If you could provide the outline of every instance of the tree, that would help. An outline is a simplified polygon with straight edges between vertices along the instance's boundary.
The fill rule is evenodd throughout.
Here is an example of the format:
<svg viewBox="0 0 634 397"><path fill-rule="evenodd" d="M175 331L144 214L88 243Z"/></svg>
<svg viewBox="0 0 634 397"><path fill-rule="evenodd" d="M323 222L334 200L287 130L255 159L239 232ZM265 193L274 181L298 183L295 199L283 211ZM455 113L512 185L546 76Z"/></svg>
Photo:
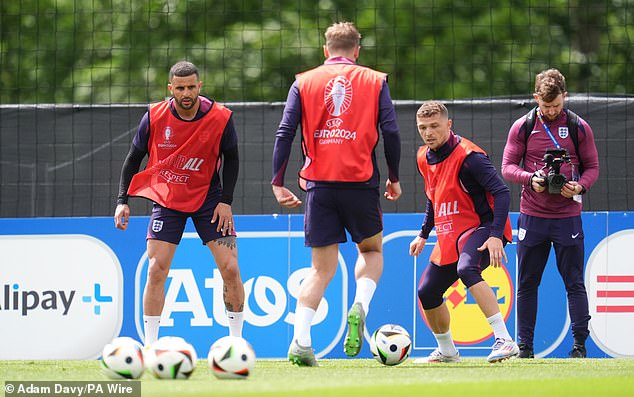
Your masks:
<svg viewBox="0 0 634 397"><path fill-rule="evenodd" d="M200 67L206 93L226 101L283 101L295 74L322 62L323 31L335 20L355 21L363 36L360 63L390 73L390 85L394 99L451 99L516 95L528 95L536 72L548 67L558 67L568 77L569 91L623 94L634 91L631 47L634 30L630 22L634 17L634 8L625 0L551 0L546 3L534 0L436 0L430 3L411 0L323 0L316 2L312 0L194 0L186 1L164 0L94 0L88 3L69 0L24 0L0 2L0 103L145 103L166 96L167 70L176 60L189 59Z"/></svg>

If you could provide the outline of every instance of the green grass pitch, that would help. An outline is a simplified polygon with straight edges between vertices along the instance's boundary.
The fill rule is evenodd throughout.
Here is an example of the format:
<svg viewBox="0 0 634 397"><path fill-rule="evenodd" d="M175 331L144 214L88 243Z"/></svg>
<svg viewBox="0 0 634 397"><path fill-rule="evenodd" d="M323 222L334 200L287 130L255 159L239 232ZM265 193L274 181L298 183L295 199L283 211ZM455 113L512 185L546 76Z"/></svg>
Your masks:
<svg viewBox="0 0 634 397"><path fill-rule="evenodd" d="M350 359L320 360L319 368L298 368L283 360L258 360L255 369L249 378L244 380L219 380L214 377L204 359L199 360L196 370L189 380L158 380L147 372L141 378L141 388L143 397L156 396L290 396L321 397L334 396L359 397L380 396L384 397L397 396L472 397L481 396L500 397L547 396L602 397L634 396L634 359L544 359L524 360L514 359L496 364L488 364L484 358L466 358L461 363L414 365L411 359L399 366L389 367L383 366L371 359ZM101 371L98 360L88 361L0 361L0 381L54 380L107 380Z"/></svg>

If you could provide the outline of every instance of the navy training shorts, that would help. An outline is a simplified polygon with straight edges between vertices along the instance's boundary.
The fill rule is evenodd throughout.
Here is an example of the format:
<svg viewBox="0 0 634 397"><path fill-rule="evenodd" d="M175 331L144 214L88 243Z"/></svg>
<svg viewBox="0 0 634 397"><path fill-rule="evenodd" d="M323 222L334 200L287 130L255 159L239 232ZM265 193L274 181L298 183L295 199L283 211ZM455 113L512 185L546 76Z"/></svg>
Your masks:
<svg viewBox="0 0 634 397"><path fill-rule="evenodd" d="M347 242L346 231L350 234L352 240L356 243L360 243L365 239L375 235L383 230L382 215L379 189L373 188L367 189L318 187L308 190L306 200L304 228L305 232L305 245L309 247L318 247Z"/></svg>
<svg viewBox="0 0 634 397"><path fill-rule="evenodd" d="M175 244L179 244L184 231L187 219L191 218L197 232L202 241L205 245L209 242L224 237L221 232L216 231L217 223L211 223L213 213L221 198L221 190L209 193L200 209L192 213L181 212L164 207L154 203L147 233L147 239L154 239Z"/></svg>

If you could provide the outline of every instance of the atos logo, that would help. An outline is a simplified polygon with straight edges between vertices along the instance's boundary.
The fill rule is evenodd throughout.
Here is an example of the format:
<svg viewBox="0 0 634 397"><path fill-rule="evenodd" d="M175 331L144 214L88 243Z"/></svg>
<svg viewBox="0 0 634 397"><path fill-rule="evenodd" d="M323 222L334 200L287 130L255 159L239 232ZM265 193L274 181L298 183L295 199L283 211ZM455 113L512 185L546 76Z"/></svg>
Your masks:
<svg viewBox="0 0 634 397"><path fill-rule="evenodd" d="M95 315L101 315L101 303L111 303L113 300L112 296L101 295L101 285L95 282L94 287L94 291L92 296L90 295L86 296L82 296L82 302L89 303L94 302L93 311Z"/></svg>
<svg viewBox="0 0 634 397"><path fill-rule="evenodd" d="M311 251L304 246L304 232L288 232L263 231L243 232L238 231L239 266L245 294L243 334L261 357L279 357L280 353L285 354L292 336L297 300L301 284L310 271ZM228 334L228 323L223 296L223 279L208 248L201 245L199 236L194 232L185 232L173 259L165 286L165 303L162 311L159 335L180 335L195 347L199 355L206 354L212 341ZM312 343L316 357L322 357L332 351L345 332L347 309L347 269L343 257L339 256L338 269L317 309L313 322ZM135 280L135 316L138 335L143 336L142 298L146 282L149 263L146 252L139 260Z"/></svg>
<svg viewBox="0 0 634 397"><path fill-rule="evenodd" d="M451 324L450 329L455 342L459 344L471 345L481 343L494 335L490 326L475 300L461 280L457 280L444 294L445 301L451 316ZM501 314L506 322L511 312L514 300L514 293L512 281L506 267L493 268L489 266L483 271L482 276L491 288L497 299ZM421 284L425 273L420 280Z"/></svg>

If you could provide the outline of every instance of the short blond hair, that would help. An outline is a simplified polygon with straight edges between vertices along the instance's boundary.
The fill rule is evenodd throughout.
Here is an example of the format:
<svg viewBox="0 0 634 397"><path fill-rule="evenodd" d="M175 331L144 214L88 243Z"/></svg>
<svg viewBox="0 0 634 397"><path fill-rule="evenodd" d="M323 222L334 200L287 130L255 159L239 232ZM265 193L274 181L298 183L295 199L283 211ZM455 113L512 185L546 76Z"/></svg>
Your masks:
<svg viewBox="0 0 634 397"><path fill-rule="evenodd" d="M337 51L350 51L355 49L360 46L361 35L355 26L353 22L337 22L328 27L325 33L326 47L330 52Z"/></svg>
<svg viewBox="0 0 634 397"><path fill-rule="evenodd" d="M438 114L444 117L448 117L448 111L445 105L439 102L435 101L426 101L421 105L417 111L416 116L418 118L427 118L432 117Z"/></svg>

